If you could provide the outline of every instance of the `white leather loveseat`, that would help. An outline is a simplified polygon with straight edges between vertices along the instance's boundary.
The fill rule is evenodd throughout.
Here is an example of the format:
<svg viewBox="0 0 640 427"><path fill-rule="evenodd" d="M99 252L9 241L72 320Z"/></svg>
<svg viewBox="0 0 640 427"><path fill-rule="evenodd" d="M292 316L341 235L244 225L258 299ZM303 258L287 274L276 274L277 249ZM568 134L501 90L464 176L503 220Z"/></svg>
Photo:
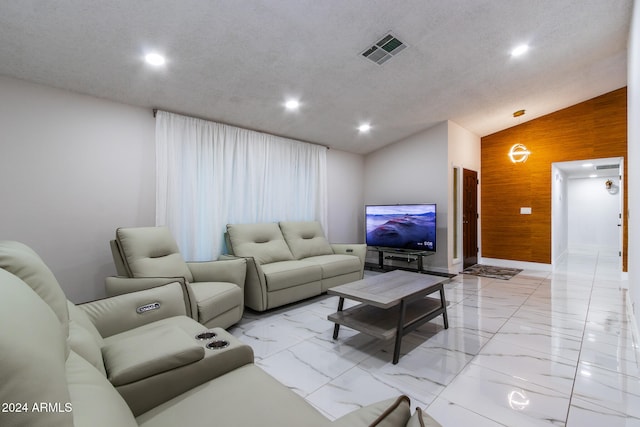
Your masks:
<svg viewBox="0 0 640 427"><path fill-rule="evenodd" d="M225 237L228 251L232 256L247 258L247 275L245 285L245 306L258 311L262 311L315 296L325 292L331 287L359 280L363 277L366 244L330 244L326 238L319 222L313 221L251 224L228 224Z"/></svg>
<svg viewBox="0 0 640 427"><path fill-rule="evenodd" d="M19 242L0 241L0 395L0 425L9 427L26 426L68 427L189 426L367 426L407 426L438 425L419 409L410 417L408 398L403 396L368 406L331 422L300 397L279 383L252 363L252 350L219 328L206 331L218 334L211 340L195 339L206 328L187 316L180 284L175 283L79 305L68 302L52 273L34 251ZM207 343L227 341L229 346L220 349L210 349Z"/></svg>

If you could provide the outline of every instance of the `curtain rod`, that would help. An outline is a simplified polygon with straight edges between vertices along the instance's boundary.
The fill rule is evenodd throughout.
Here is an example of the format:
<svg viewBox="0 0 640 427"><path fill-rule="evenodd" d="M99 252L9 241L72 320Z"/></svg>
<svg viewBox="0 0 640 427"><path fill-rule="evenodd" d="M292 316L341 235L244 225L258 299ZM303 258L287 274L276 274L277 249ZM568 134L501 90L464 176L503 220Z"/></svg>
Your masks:
<svg viewBox="0 0 640 427"><path fill-rule="evenodd" d="M316 145L326 148L328 150L331 148L327 145L306 141L292 138L284 136L271 133L248 128L230 124L226 123L214 122L218 123L236 127L252 131L282 138L290 139L309 144ZM214 121L212 120L201 117L187 116L188 117L194 118L206 121ZM154 119L155 118L159 109L153 108L152 110ZM160 110L166 112L173 114L176 114L186 116L185 114L178 113L165 110Z"/></svg>

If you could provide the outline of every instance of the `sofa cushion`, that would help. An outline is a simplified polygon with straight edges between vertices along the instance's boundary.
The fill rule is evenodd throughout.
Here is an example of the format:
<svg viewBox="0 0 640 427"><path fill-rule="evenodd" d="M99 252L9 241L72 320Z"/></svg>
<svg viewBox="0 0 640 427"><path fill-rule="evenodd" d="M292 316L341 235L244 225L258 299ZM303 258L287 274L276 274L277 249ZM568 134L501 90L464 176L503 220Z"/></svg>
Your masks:
<svg viewBox="0 0 640 427"><path fill-rule="evenodd" d="M167 227L161 226L159 227L142 227L120 228L116 229L116 240L124 257L124 262L130 273L131 277L183 277L190 282L194 280L181 254L173 236Z"/></svg>
<svg viewBox="0 0 640 427"><path fill-rule="evenodd" d="M403 395L397 398L390 399L375 403L352 412L334 421L332 426L337 427L354 427L363 426L390 427L405 426L410 417L410 401L408 397Z"/></svg>
<svg viewBox="0 0 640 427"><path fill-rule="evenodd" d="M312 282L320 281L322 278L322 270L319 265L302 261L294 260L292 261L283 261L267 264L262 266L266 281L266 287L269 292L285 289L296 286Z"/></svg>
<svg viewBox="0 0 640 427"><path fill-rule="evenodd" d="M66 425L78 427L130 427L137 426L135 419L127 404L109 381L84 359L72 351L66 365L68 388L71 397L73 422Z"/></svg>
<svg viewBox="0 0 640 427"><path fill-rule="evenodd" d="M0 267L20 278L36 292L44 302L46 302L55 313L63 327L65 336L68 336L68 329L69 317L67 303L67 299L58 282L51 271L37 253L23 243L12 241L0 241Z"/></svg>
<svg viewBox="0 0 640 427"><path fill-rule="evenodd" d="M241 367L189 391L137 417L140 427L167 427L201 425L222 426L286 426L325 427L332 425L323 415L301 397L287 388L254 364L250 364Z"/></svg>
<svg viewBox="0 0 640 427"><path fill-rule="evenodd" d="M360 271L361 267L360 259L356 256L350 255L334 254L336 255L325 255L306 258L303 261L319 265L322 270L322 278L324 279Z"/></svg>
<svg viewBox="0 0 640 427"><path fill-rule="evenodd" d="M227 224L227 231L234 255L242 257L252 257L260 264L267 264L280 261L293 260L294 258L277 223L264 223L262 224Z"/></svg>
<svg viewBox="0 0 640 427"><path fill-rule="evenodd" d="M171 326L164 326L133 337L128 337L109 343L103 347L103 356L109 380L116 386L126 384L198 361L204 357L204 349L193 338L177 327Z"/></svg>
<svg viewBox="0 0 640 427"><path fill-rule="evenodd" d="M241 288L233 283L223 282L194 282L189 285L196 300L199 320L203 324L216 317L236 307L242 306L244 302L243 294Z"/></svg>
<svg viewBox="0 0 640 427"><path fill-rule="evenodd" d="M66 411L51 413L33 411L33 405L42 402L56 404L63 408L72 401L68 391L65 368L67 349L65 331L55 314L39 295L19 278L4 270L0 269L0 372L0 402L7 404L13 403L21 405L6 412L0 412L0 426L68 426L73 425L72 413Z"/></svg>
<svg viewBox="0 0 640 427"><path fill-rule="evenodd" d="M319 222L315 221L307 221L305 222L280 222L279 225L285 240L289 247L293 255L297 259L301 259L313 256L333 254L334 253L329 243L326 238Z"/></svg>

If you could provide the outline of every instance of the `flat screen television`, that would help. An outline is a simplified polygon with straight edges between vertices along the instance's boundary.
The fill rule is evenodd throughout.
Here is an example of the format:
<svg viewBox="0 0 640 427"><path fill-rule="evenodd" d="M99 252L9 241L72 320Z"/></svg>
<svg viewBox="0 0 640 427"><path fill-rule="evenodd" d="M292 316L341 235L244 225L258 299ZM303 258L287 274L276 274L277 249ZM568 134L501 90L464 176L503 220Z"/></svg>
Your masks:
<svg viewBox="0 0 640 427"><path fill-rule="evenodd" d="M436 204L398 204L396 205L369 205L365 206L366 241L367 246L382 248L425 251L436 251Z"/></svg>

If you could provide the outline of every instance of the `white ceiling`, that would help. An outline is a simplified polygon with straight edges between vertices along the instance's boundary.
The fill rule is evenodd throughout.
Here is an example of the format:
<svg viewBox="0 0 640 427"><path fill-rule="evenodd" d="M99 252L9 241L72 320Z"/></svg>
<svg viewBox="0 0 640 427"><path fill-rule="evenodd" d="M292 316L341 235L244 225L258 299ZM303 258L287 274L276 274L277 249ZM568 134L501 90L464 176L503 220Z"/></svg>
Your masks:
<svg viewBox="0 0 640 427"><path fill-rule="evenodd" d="M617 157L615 158L607 158L561 162L557 162L553 164L555 166L560 170L564 172L565 176L569 179L599 178L610 177L617 177L622 175L621 165L622 165L622 158Z"/></svg>
<svg viewBox="0 0 640 427"><path fill-rule="evenodd" d="M481 137L517 124L511 113L526 108L526 121L626 85L626 49L632 0L249 0L102 0L22 0L0 2L0 74L144 107L158 108L324 145L356 153L369 152L450 119ZM359 54L390 30L409 47L383 65L376 65ZM144 65L142 56L151 49L166 54L168 63L158 70ZM287 97L298 97L303 105L297 113L285 112L282 105ZM519 58L510 57L510 50L522 42L530 45L529 53ZM356 128L361 121L370 121L374 129L367 135L359 135Z"/></svg>

